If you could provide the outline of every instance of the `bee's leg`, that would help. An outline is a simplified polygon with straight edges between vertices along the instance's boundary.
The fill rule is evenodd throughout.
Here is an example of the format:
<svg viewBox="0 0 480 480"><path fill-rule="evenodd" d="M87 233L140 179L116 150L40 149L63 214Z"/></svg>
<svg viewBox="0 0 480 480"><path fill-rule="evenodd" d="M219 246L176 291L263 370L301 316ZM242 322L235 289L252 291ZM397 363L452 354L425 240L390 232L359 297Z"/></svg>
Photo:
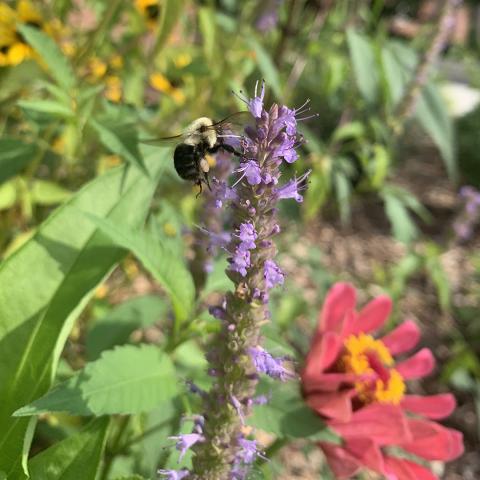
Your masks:
<svg viewBox="0 0 480 480"><path fill-rule="evenodd" d="M205 183L210 191L212 191L209 181L209 179L208 172L204 172L204 179Z"/></svg>
<svg viewBox="0 0 480 480"><path fill-rule="evenodd" d="M213 147L208 149L208 153L215 153L219 150L222 149L238 157L244 157L244 155L240 152L238 152L235 148L230 145L226 144L218 144Z"/></svg>
<svg viewBox="0 0 480 480"><path fill-rule="evenodd" d="M200 179L198 180L196 180L198 181L194 183L198 186L199 186L199 191L196 196L197 199L201 194L203 190L202 184L202 180Z"/></svg>

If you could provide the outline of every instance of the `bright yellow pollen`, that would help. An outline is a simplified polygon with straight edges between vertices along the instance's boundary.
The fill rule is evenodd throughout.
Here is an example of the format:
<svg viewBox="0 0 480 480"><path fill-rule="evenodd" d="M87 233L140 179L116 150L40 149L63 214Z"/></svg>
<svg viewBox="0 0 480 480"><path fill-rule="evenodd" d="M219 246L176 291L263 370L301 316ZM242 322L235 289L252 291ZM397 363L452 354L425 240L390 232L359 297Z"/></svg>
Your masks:
<svg viewBox="0 0 480 480"><path fill-rule="evenodd" d="M401 401L406 389L405 384L401 375L398 371L393 368L394 360L390 352L381 340L376 340L372 336L362 333L358 335L351 335L344 341L345 352L341 359L341 367L347 373L352 373L358 375L370 374L375 375L379 374L375 369L375 365L372 365L372 359L376 359L375 363L388 373L388 380L385 381L380 378L373 380L359 380L354 383L359 397L364 403L370 403L375 402L397 404Z"/></svg>

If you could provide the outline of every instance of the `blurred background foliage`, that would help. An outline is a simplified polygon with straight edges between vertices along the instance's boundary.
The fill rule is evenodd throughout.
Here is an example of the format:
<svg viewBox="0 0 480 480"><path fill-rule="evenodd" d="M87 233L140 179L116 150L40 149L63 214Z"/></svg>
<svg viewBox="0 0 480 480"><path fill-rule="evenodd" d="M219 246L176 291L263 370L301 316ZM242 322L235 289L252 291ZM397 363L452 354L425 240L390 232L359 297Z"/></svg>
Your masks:
<svg viewBox="0 0 480 480"><path fill-rule="evenodd" d="M443 360L441 384L431 388L437 391L450 384L465 396L461 407L470 414L471 442L478 441L480 398L480 306L478 237L480 173L479 161L480 97L480 28L477 2L382 0L242 0L48 0L0 2L0 251L5 259L29 239L49 214L90 180L123 163L145 174L151 161L164 164L149 220L154 235L189 255L189 230L197 223L204 199L174 172L170 150L147 146L138 140L177 134L193 119L204 115L219 119L246 107L232 92L251 92L257 79L266 79L268 100L299 107L308 97L313 117L300 123L306 142L301 160L285 172L286 177L312 169L303 204L285 206L281 212L292 228L281 239L282 263L294 279L274 299L274 315L279 333L297 352L304 352L309 341L304 332L310 328L327 287L338 277L355 280L369 292L386 291L398 302L392 324L408 313L419 316ZM61 379L115 345L142 340L155 342L151 328L165 313L166 304L154 296L140 265L129 256L97 293L68 340L59 371ZM140 448L130 457L114 443L102 479L151 470ZM49 415L38 427L34 449L40 450L76 427L74 420ZM219 263L204 293L230 288ZM200 357L193 342L182 354L184 371L189 373ZM201 317L189 333L201 337L207 322ZM468 184L474 193L456 197L460 186ZM152 434L157 441L164 433L161 428ZM130 300L131 291L144 295Z"/></svg>

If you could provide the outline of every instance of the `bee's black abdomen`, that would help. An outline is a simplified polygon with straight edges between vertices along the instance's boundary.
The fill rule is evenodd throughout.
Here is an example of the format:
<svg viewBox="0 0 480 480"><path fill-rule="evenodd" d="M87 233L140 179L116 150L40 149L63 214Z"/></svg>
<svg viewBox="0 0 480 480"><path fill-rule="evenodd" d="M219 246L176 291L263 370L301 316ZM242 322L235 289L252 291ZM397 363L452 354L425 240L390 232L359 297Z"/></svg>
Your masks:
<svg viewBox="0 0 480 480"><path fill-rule="evenodd" d="M197 154L194 147L190 145L182 143L178 145L175 149L174 154L174 166L177 172L180 177L186 180L197 181L199 177L199 172L197 163Z"/></svg>

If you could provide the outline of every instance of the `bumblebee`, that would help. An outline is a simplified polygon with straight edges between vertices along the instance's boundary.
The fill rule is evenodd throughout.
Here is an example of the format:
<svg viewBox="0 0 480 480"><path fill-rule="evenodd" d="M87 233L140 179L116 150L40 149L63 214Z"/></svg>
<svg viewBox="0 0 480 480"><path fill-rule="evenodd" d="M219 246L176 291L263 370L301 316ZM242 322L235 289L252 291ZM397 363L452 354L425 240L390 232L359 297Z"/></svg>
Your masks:
<svg viewBox="0 0 480 480"><path fill-rule="evenodd" d="M235 125L243 125L239 122L244 115L249 116L248 112L238 112L218 122L206 117L195 119L185 130L183 134L173 136L141 141L153 145L160 145L171 142L176 143L173 157L175 170L182 179L194 182L200 189L199 195L202 191L202 185L206 184L211 191L209 180L209 165L206 158L206 154L214 154L221 150L228 152L238 157L244 156L231 145L227 143L225 139L239 137L233 133Z"/></svg>

